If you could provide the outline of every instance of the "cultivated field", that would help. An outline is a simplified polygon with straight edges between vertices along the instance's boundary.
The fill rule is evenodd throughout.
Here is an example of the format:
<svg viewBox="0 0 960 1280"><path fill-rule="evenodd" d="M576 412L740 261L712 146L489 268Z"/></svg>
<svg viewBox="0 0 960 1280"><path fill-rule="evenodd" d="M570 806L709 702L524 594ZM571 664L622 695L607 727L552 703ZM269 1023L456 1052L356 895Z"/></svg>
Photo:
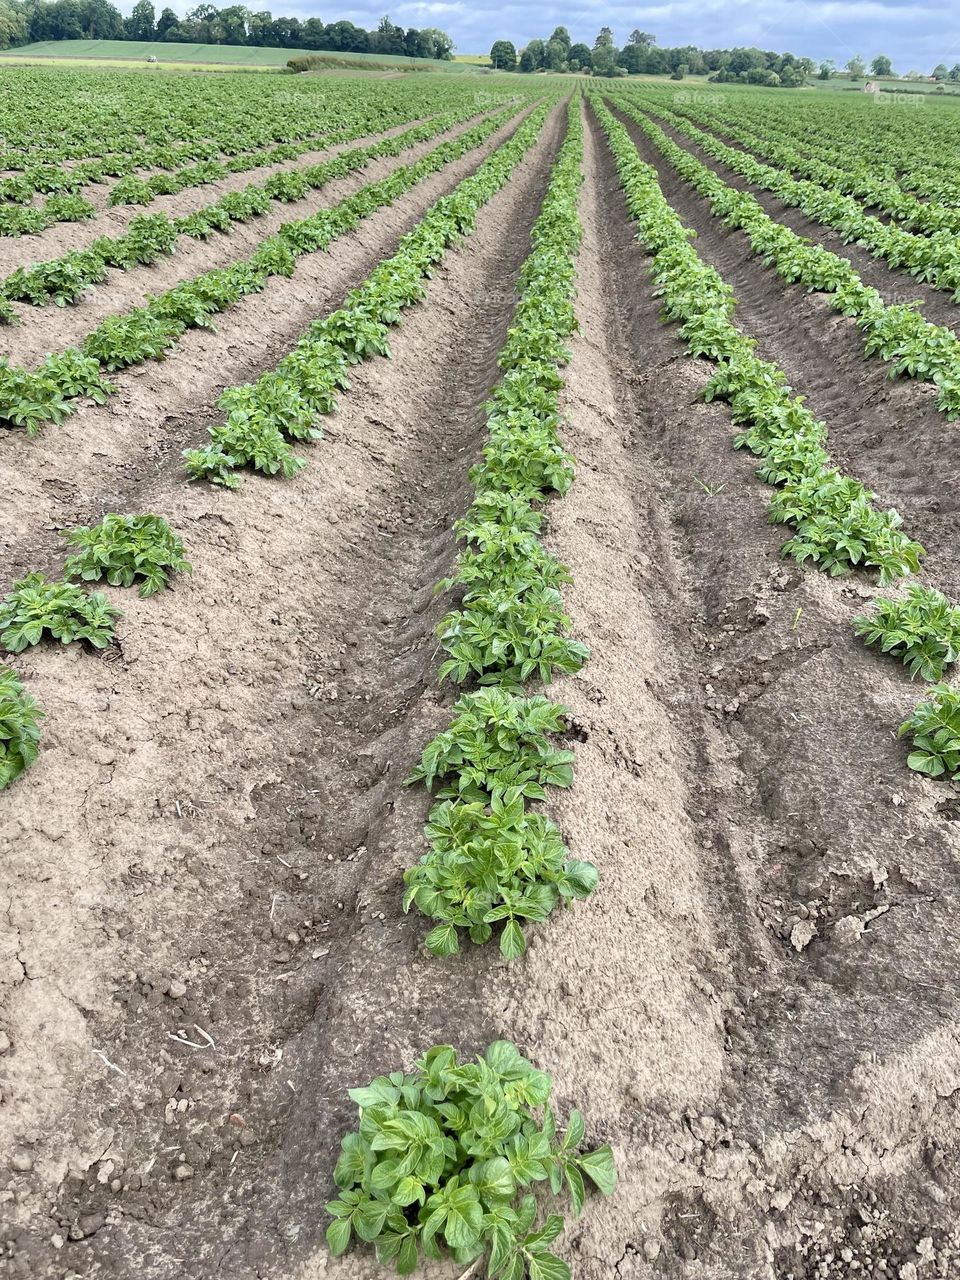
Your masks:
<svg viewBox="0 0 960 1280"><path fill-rule="evenodd" d="M148 68L153 71L164 68L187 69L207 68L257 70L283 68L291 58L299 56L319 57L332 68L347 67L356 70L420 72L431 71L476 73L478 65L489 64L489 59L464 57L448 61L412 58L395 55L321 51L272 47L260 47L152 41L104 40L62 40L37 42L0 51L0 63L27 63L46 64L64 61L84 64L145 65L149 57L157 60Z"/></svg>
<svg viewBox="0 0 960 1280"><path fill-rule="evenodd" d="M960 904L960 690L952 673L960 651L960 112L955 103L528 77L187 77L0 68L0 645L0 1181L3 1273L22 1280L367 1280L392 1272L515 1280L922 1280L960 1275Z"/></svg>

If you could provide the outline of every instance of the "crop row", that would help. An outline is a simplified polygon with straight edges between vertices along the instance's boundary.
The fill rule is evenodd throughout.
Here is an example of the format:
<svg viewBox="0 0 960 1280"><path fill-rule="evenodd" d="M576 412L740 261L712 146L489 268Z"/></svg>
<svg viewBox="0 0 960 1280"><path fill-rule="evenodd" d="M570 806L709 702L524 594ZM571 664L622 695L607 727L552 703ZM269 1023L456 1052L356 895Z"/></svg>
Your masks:
<svg viewBox="0 0 960 1280"><path fill-rule="evenodd" d="M868 207L880 209L901 227L929 234L940 232L960 233L960 211L932 200L922 200L899 185L894 178L874 172L862 165L857 168L845 168L838 164L831 144L816 146L809 144L801 151L789 136L765 122L762 135L734 109L712 110L700 106L678 105L674 99L669 102L670 109L679 116L723 134L775 165L832 192L854 197ZM661 99L650 99L650 105L660 114Z"/></svg>
<svg viewBox="0 0 960 1280"><path fill-rule="evenodd" d="M104 280L108 266L123 270L152 263L165 254L174 254L179 238L205 239L217 233L227 234L235 223L242 223L267 212L272 204L296 201L334 180L365 168L374 159L395 155L454 127L476 114L471 106L459 112L451 112L374 143L344 151L324 161L273 175L265 180L226 195L191 214L174 219L163 213L133 218L124 236L99 238L86 249L69 252L58 258L15 270L0 285L0 297L41 306L49 304L64 306L78 302L92 286Z"/></svg>
<svg viewBox="0 0 960 1280"><path fill-rule="evenodd" d="M760 458L757 475L776 489L768 507L771 522L790 526L793 531L782 552L802 564L810 562L835 577L859 567L875 570L881 586L918 570L924 549L904 533L898 512L878 510L873 493L835 466L827 450L827 429L791 390L779 366L756 355L755 343L733 323L736 301L730 288L713 268L700 259L681 220L662 193L655 170L643 162L623 124L595 96L593 104L614 156L630 214L637 226L639 238L652 257L651 274L664 303L663 318L679 324L689 355L707 358L718 366L703 390L705 400L725 399L740 430L733 443ZM904 662L913 672L937 679L960 655L960 613L938 592L915 587L905 602L878 599L873 615L855 620L854 628L865 640ZM929 731L929 720L945 713L960 715L960 695L939 684L903 729L915 735L909 766L937 776L948 771L950 749L960 765L956 744Z"/></svg>
<svg viewBox="0 0 960 1280"><path fill-rule="evenodd" d="M411 77L396 81L348 80L329 82L260 77L163 77L161 93L154 79L62 67L50 72L0 66L0 169L21 172L47 165L53 180L62 163L68 171L88 158L106 163L106 173L131 171L125 166L176 168L187 162L229 157L282 144L315 141L358 128L363 132L416 118L417 110L442 111L462 105L468 97L491 108L517 93L488 86L481 96L448 79Z"/></svg>
<svg viewBox="0 0 960 1280"><path fill-rule="evenodd" d="M335 409L338 391L348 386L348 367L374 355L389 355L389 328L399 323L404 309L425 298L424 282L451 243L472 229L477 211L505 182L536 137L551 107L546 103L535 110L507 140L449 194L440 198L401 240L396 254L380 263L365 281L348 293L339 309L314 323L289 355L255 382L226 389L218 403L226 415L225 421L208 428L209 445L184 452L188 476L235 489L241 482L240 469L251 468L265 474L291 478L302 469L306 461L294 453L291 442L319 439L319 418Z"/></svg>
<svg viewBox="0 0 960 1280"><path fill-rule="evenodd" d="M560 591L571 574L540 542L545 499L566 492L573 480L573 460L560 442L562 366L570 359L566 341L575 330L575 260L582 233L577 211L582 155L581 105L578 97L569 104L568 131L532 234L533 249L520 271L518 308L497 362L502 375L486 406L487 438L482 460L469 471L474 500L454 530L463 544L453 574L439 586L457 592L459 602L438 624L438 638L447 656L439 675L469 688L454 705L452 724L428 744L408 781L422 781L437 797L426 824L430 852L406 872L405 909L414 904L437 923L425 943L435 955L450 955L459 951L458 929L467 931L473 943L487 943L500 923L500 950L509 960L524 952L523 922L545 920L559 903L588 896L598 880L593 864L571 859L557 827L545 815L527 810L527 801L544 799L546 785L566 787L572 782L573 752L555 747L551 739L564 729L564 708L524 689L530 680L548 684L555 674L579 671L590 651L572 638Z"/></svg>
<svg viewBox="0 0 960 1280"><path fill-rule="evenodd" d="M890 377L906 375L937 386L937 407L951 419L960 416L960 341L951 329L928 322L917 308L907 305L886 305L878 290L866 286L848 261L818 245L812 245L784 225L771 218L753 196L730 187L714 171L670 138L627 97L615 97L615 104L634 120L683 179L709 202L713 215L722 219L725 225L745 230L752 250L786 282L803 284L808 290L825 293L834 309L853 319L865 338L865 352L891 364Z"/></svg>
<svg viewBox="0 0 960 1280"><path fill-rule="evenodd" d="M792 166L789 155L778 160L785 167L775 168L703 131L684 118L643 98L643 107L667 122L698 145L707 155L743 176L755 186L772 193L787 206L798 208L808 217L839 232L846 243L855 242L894 268L902 268L917 280L951 292L953 301L960 304L960 243L951 230L937 231L931 235L916 234L866 213L858 200L832 188L826 189L817 182L794 178L788 171ZM960 212L954 217L960 227ZM930 207L916 202L922 210Z"/></svg>
<svg viewBox="0 0 960 1280"><path fill-rule="evenodd" d="M913 111L877 111L875 103L844 96L844 101L790 97L789 106L767 94L762 96L712 95L712 109L726 113L728 104L735 114L765 136L769 126L802 152L815 155L827 146L832 163L864 178L896 181L899 188L954 208L960 205L960 181L956 172L955 157L960 138L953 110ZM913 99L918 105L925 100Z"/></svg>
<svg viewBox="0 0 960 1280"><path fill-rule="evenodd" d="M22 427L32 436L47 422L59 422L76 408L76 400L87 396L101 403L116 389L104 379L104 371L115 371L150 359L161 359L189 328L211 327L211 318L247 295L263 290L272 275L292 276L298 257L326 249L339 236L352 230L365 218L484 141L510 118L512 107L453 139L443 142L419 160L400 167L333 206L300 220L284 224L277 235L264 239L249 258L179 284L140 307L106 318L78 347L48 356L35 372L0 362L0 422Z"/></svg>
<svg viewBox="0 0 960 1280"><path fill-rule="evenodd" d="M78 193L89 184L103 182L109 177L120 177L110 192L109 204L147 204L160 195L172 194L266 165L293 160L309 151L332 146L442 112L454 111L465 114L504 105L507 93L486 94L482 102L434 81L416 93L344 93L344 103L335 110L328 107L318 114L307 110L307 117L324 123L306 132L303 126L278 131L282 138L279 147L272 135L262 140L262 131L241 130L238 137L213 142L202 139L177 146L166 142L146 148L136 139L128 140L127 148L108 152L101 158L82 160L66 169L49 162L29 165L21 172L0 181L0 236L36 235L55 222L84 220L96 216L95 208ZM20 168L26 160L15 152L0 158L0 168ZM164 170L147 178L136 177L135 170L146 167ZM29 204L37 194L52 194L51 199L36 207ZM246 146L256 137L258 145Z"/></svg>
<svg viewBox="0 0 960 1280"><path fill-rule="evenodd" d="M568 131L532 234L533 248L520 273L517 313L498 361L502 376L487 407L488 444L471 474L475 500L455 529L465 545L452 578L442 585L462 591L461 604L439 624L439 637L449 656L440 674L481 685L456 701L451 726L429 743L408 782L423 781L438 796L426 823L430 852L406 873L405 909L413 905L439 922L427 937L427 949L441 957L457 952L459 928L482 945L501 924L500 950L509 960L524 952L522 921L544 921L560 902L587 896L597 881L593 865L570 859L559 831L546 816L527 810L528 801L543 799L546 785L569 786L573 753L554 747L565 709L522 689L525 680L578 669L588 652L569 639L558 588L570 575L539 543L543 501L572 482L572 462L559 441L561 367L570 357L564 343L577 326L573 309L575 260L582 232L576 210L583 142L579 98L569 104ZM486 1275L503 1280L569 1280L571 1268L548 1250L565 1224L555 1213L536 1231L533 1184L546 1181L555 1195L566 1187L577 1217L585 1202L585 1177L607 1196L615 1190L616 1172L610 1147L579 1155L585 1125L575 1111L561 1140L549 1102L550 1082L506 1042L495 1042L477 1063L461 1067L448 1046L432 1048L411 1076L383 1077L349 1095L362 1110L359 1130L344 1137L327 1240L334 1256L344 1253L353 1238L374 1244L380 1263L393 1262L400 1275L410 1274L423 1257L440 1260L447 1251L462 1268L489 1253ZM542 1123L529 1109L544 1106Z"/></svg>

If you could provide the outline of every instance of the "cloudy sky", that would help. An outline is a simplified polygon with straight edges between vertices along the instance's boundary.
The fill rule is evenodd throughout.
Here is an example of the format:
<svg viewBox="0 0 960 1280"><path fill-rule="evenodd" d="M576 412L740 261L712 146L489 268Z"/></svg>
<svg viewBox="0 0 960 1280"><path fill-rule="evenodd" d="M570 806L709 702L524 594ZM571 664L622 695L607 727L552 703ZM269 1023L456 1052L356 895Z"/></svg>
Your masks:
<svg viewBox="0 0 960 1280"><path fill-rule="evenodd" d="M685 0L639 7L613 2L530 0L522 7L490 0L405 0L387 5L386 0L348 0L344 8L333 11L328 0L320 8L305 0L274 0L271 11L304 17L319 16L327 23L342 17L370 28L385 11L401 26L438 26L453 35L460 53L488 52L494 38L508 38L519 47L532 37L547 37L556 25L566 25L574 39L591 43L601 25L612 27L619 45L637 27L655 34L660 45L694 44L704 48L750 45L815 57L833 57L841 65L856 52L869 59L877 53L889 54L900 72L915 68L927 72L943 60L949 67L960 60L960 6L953 0L923 0L919 3L873 0Z"/></svg>

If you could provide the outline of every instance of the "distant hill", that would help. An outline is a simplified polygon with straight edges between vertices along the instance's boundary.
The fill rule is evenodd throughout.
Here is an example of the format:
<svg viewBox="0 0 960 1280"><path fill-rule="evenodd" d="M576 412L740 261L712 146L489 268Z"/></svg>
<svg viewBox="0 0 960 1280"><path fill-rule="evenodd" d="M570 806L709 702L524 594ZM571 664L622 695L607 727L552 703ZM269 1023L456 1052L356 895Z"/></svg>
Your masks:
<svg viewBox="0 0 960 1280"><path fill-rule="evenodd" d="M228 67L239 69L280 69L291 59L300 56L319 57L332 68L355 68L362 70L440 71L450 73L478 73L478 64L465 61L442 61L383 54L348 53L285 48L108 40L65 40L39 42L0 52L0 65L12 62L36 62L58 60L113 63L146 64L148 58L155 57L161 66Z"/></svg>

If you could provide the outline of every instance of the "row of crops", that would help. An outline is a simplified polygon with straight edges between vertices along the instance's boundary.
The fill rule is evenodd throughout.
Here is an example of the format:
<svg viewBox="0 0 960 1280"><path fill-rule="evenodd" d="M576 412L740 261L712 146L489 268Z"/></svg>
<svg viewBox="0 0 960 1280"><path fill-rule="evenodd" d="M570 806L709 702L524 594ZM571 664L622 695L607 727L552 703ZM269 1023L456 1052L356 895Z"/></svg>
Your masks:
<svg viewBox="0 0 960 1280"><path fill-rule="evenodd" d="M441 677L462 687L448 728L426 745L408 783L424 785L435 796L424 833L428 850L405 875L404 909L415 908L434 923L424 945L437 958L457 952L461 933L477 945L495 941L508 961L524 953L524 925L545 921L561 905L587 898L597 883L596 867L571 857L559 829L539 807L551 788L572 786L574 754L564 746L565 708L527 687L579 669L590 654L572 635L560 592L571 574L539 541L545 500L567 492L574 466L560 439L560 405L567 338L576 329L574 274L581 233L577 210L582 154L581 104L577 99L568 106L565 132L519 278L513 323L498 360L501 377L490 398L482 459L469 471L474 500L454 530L463 547L444 587L458 599L440 623ZM466 1265L487 1253L490 1276L569 1277L569 1266L550 1251L565 1222L555 1211L542 1218L534 1191L540 1183L569 1198L575 1217L582 1213L589 1184L611 1195L617 1179L610 1147L585 1147L585 1122L575 1109L561 1128L550 1102L552 1079L532 1066L512 1044L499 1040L474 1062L461 1062L450 1047L436 1045L409 1071L398 1071L350 1093L360 1108L359 1128L344 1138L327 1238L334 1255L356 1242L374 1244L379 1259L407 1275L422 1259L448 1255ZM313 323L289 355L251 384L229 388L219 400L225 421L211 428L209 445L185 452L185 478L236 489L244 467L289 481L307 464L294 449L321 439L323 422L349 387L349 368L366 359L390 356L389 331L426 296L426 280L541 137L555 99L514 120L511 106L316 218L285 226L280 245L314 253L375 209L512 122L509 136L448 194L440 198L336 311ZM16 583L0 608L0 641L14 654L46 639L101 648L111 643L119 612L103 594L84 585L104 581L158 596L174 574L190 571L183 542L159 515L109 515L99 526L71 531L61 577L33 573ZM10 670L4 670L0 709L7 783L37 757L40 712ZM67 355L93 379L119 360L86 344ZM448 115L429 127L440 134L454 123ZM99 399L112 392L102 381L94 388ZM138 360L163 353L138 349Z"/></svg>
<svg viewBox="0 0 960 1280"><path fill-rule="evenodd" d="M104 138L111 104L92 101L68 130L31 130L19 114L4 129L11 150L28 138L27 161L5 197L10 209L41 210L108 176L107 164L147 201L150 182L134 175L166 147L170 182L224 170L228 137L244 167L255 154L291 167L181 219L151 213L132 220L126 233L16 271L0 284L0 318L19 319L11 304L71 306L109 276L174 254L182 238L210 239L388 156L402 163L333 205L286 223L244 259L179 283L141 307L108 316L77 345L52 353L35 370L0 362L0 419L28 460L38 434L56 444L57 425L87 402L104 403L118 390L106 375L169 355L188 329L213 326L214 317L358 228L363 221L465 156L472 165L329 314L316 318L276 366L222 392L218 420L182 456L180 478L200 495L239 490L250 471L291 486L311 460L322 459L324 424L350 389L351 372L364 361L391 358L391 331L428 298L428 280L555 125L563 131L535 221L469 481L468 507L452 529L458 548L449 576L437 585L449 604L437 627L436 676L457 689L445 728L421 745L406 783L431 797L421 848L410 857L396 897L426 920L424 946L435 965L470 944L495 947L508 966L522 959L531 933L566 908L589 914L601 870L572 854L548 807L558 792L578 787L567 708L543 691L591 662L564 604L573 573L544 544L551 504L562 502L574 481L575 461L564 444L562 404L576 309L585 112L592 113L614 160L626 208L650 260L651 283L690 355L713 364L703 395L729 404L738 449L748 450L770 492L768 519L788 530L783 555L834 576L865 572L884 590L920 572L926 552L901 519L832 457L827 429L735 320L735 292L703 258L632 138L633 127L784 280L821 293L864 334L864 353L932 387L943 415L960 419L960 346L951 330L928 323L916 307L888 306L843 258L811 245L769 216L753 195L733 188L660 126L684 131L714 157L756 167L747 176L786 199L796 183L809 203L819 182L759 163L699 128L661 94L619 88L569 100L457 99L431 78L429 90L378 83L303 104L258 103L242 137L219 126L253 90L233 82L218 87L213 105L175 91L182 118L132 85L122 89L119 111L138 112L136 128ZM590 1187L609 1197L617 1181L612 1149L591 1144L579 1110L560 1120L551 1102L553 1081L507 1041L497 1040L470 1062L446 1044L352 1092L358 1126L343 1138L326 1236L333 1255L372 1244L379 1261L409 1275L425 1260L451 1259L468 1270L482 1257L493 1280L566 1280L571 1268L552 1249L565 1224L546 1196L562 1196L579 1218ZM102 649L113 643L120 611L96 584L138 590L162 610L175 575L190 573L190 549L160 514L114 514L67 531L59 575L28 572L0 603L0 645L13 656L48 641ZM850 624L856 634L931 687L901 732L910 739L909 767L933 777L960 775L960 692L944 681L960 654L960 609L933 587L912 583L903 594L882 594ZM38 759L43 714L11 666L0 666L0 791ZM920 176L885 176L885 200L903 177L900 227L862 212L867 196L851 168L850 234L873 226L946 252L949 224L923 226L923 217L949 219L951 205L919 202ZM297 168L297 157L319 145L398 128L398 133ZM435 142L414 161L402 153Z"/></svg>
<svg viewBox="0 0 960 1280"><path fill-rule="evenodd" d="M638 223L640 239L653 255L652 275L664 302L664 319L678 323L688 354L715 361L718 370L705 387L705 398L727 400L739 431L733 443L759 456L758 477L776 488L768 506L770 521L793 529L782 554L836 576L860 569L874 572L881 587L918 572L926 551L904 528L898 511L877 509L875 494L836 466L827 449L827 428L792 391L781 368L755 354L756 342L734 324L735 295L714 268L702 262L681 221L662 194L656 170L642 161L625 125L596 97L593 102L616 158L630 212ZM677 173L709 201L712 213L727 225L745 231L752 249L786 281L829 294L832 304L868 335L864 353L891 362L891 374L931 380L938 388L937 406L952 420L960 415L960 344L951 331L925 321L917 308L886 305L878 291L866 287L846 260L808 242L767 215L754 196L728 186L712 169L669 138L647 111L647 99L627 91L609 99L624 117L634 122ZM851 620L857 634L933 686L899 731L910 739L909 767L935 778L960 774L960 690L943 679L960 655L960 608L934 587L912 583L903 597L876 599L872 613ZM672 115L661 105L658 114Z"/></svg>

